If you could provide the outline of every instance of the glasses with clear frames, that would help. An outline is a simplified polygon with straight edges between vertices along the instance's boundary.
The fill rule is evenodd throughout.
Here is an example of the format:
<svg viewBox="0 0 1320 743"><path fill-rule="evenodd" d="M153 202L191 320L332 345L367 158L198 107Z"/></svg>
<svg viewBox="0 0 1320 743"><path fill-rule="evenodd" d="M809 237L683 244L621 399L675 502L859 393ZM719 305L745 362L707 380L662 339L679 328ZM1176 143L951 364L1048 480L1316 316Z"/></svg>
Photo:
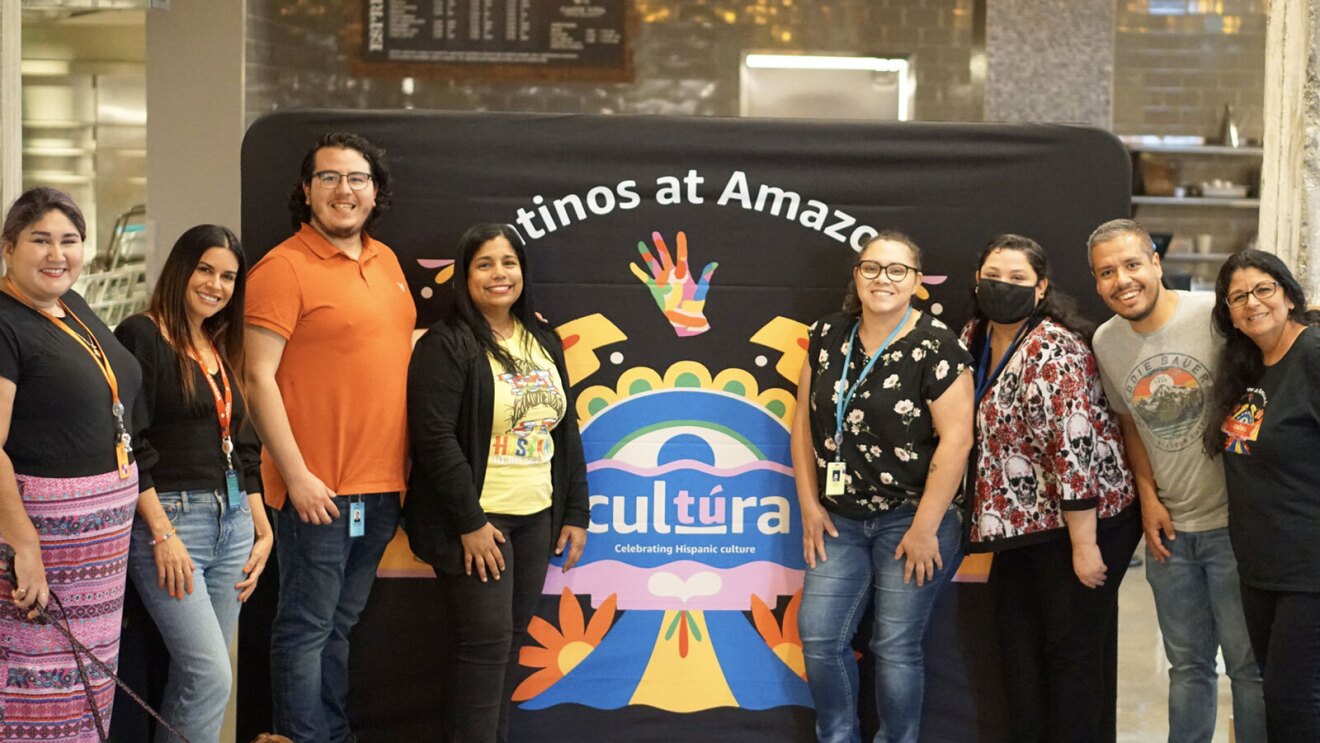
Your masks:
<svg viewBox="0 0 1320 743"><path fill-rule="evenodd" d="M897 262L884 265L872 260L863 260L858 263L857 269L861 276L868 280L873 280L879 277L882 271L891 282L899 282L904 280L910 272L919 272L918 268Z"/></svg>
<svg viewBox="0 0 1320 743"><path fill-rule="evenodd" d="M333 189L339 185L341 178L346 179L350 189L354 191L360 191L364 189L373 181L373 177L370 173L360 172L340 173L335 171L326 170L313 173L313 178L322 188Z"/></svg>
<svg viewBox="0 0 1320 743"><path fill-rule="evenodd" d="M1226 305L1231 308L1237 308L1243 306L1246 302L1249 295L1253 296L1258 300L1265 300L1275 295L1279 287L1279 282L1274 281L1260 283L1248 291L1244 291L1228 295L1225 300Z"/></svg>

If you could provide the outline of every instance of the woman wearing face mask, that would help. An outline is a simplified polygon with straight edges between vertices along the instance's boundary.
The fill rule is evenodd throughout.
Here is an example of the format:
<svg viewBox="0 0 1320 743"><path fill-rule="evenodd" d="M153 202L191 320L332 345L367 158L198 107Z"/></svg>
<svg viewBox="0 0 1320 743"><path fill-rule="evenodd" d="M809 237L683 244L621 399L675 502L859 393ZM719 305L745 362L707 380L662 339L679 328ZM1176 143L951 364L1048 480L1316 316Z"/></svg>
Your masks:
<svg viewBox="0 0 1320 743"><path fill-rule="evenodd" d="M970 550L996 553L990 574L1014 741L1049 743L1113 740L1115 735L1117 590L1142 532L1132 479L1125 463L1118 426L1107 405L1088 338L1094 328L1077 314L1070 299L1051 288L1045 251L1034 240L1012 234L993 237L978 259L974 317L962 334L976 363L976 447L972 471L975 485L971 508Z"/></svg>
<svg viewBox="0 0 1320 743"><path fill-rule="evenodd" d="M911 300L921 281L921 253L910 237L888 231L872 239L859 254L842 311L812 325L807 360L800 376L792 436L793 463L803 522L804 556L807 568L799 617L808 681L816 709L818 739L824 743L858 742L858 669L851 643L866 607L875 609L870 645L874 655L879 726L875 743L916 743L919 737L924 683L923 638L934 603L962 559L959 487L972 441L972 401L971 360L947 325L912 307Z"/></svg>
<svg viewBox="0 0 1320 743"><path fill-rule="evenodd" d="M1263 675L1268 736L1271 741L1320 741L1320 539L1320 464L1315 455L1320 449L1320 337L1320 312L1308 311L1304 290L1283 262L1270 253L1247 249L1229 257L1218 275L1213 319L1218 332L1226 338L1219 367L1227 371L1216 387L1217 409L1206 436L1215 451L1223 451L1228 494L1230 537L1238 562L1244 613L1251 643Z"/></svg>

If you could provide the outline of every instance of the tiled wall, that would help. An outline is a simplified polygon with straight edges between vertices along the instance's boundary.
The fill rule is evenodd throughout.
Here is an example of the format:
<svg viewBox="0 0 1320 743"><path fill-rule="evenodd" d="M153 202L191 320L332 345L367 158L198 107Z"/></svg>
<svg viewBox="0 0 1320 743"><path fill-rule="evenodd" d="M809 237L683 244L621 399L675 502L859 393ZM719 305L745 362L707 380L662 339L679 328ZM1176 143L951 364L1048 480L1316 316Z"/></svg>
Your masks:
<svg viewBox="0 0 1320 743"><path fill-rule="evenodd" d="M1118 0L1114 92L1114 132L1121 134L1181 134L1217 137L1224 104L1232 105L1242 137L1260 138L1263 114L1267 0Z"/></svg>
<svg viewBox="0 0 1320 743"><path fill-rule="evenodd" d="M915 54L918 80L914 114L921 120L969 121L981 119L981 98L972 85L970 70L973 0L634 0L640 22L635 48L636 81L620 84L477 82L417 78L412 96L404 96L398 78L355 79L351 74L350 37L360 26L360 0L248 0L247 113L249 122L262 113L297 106L327 106L592 113L649 113L736 116L738 112L738 66L742 50L756 49Z"/></svg>

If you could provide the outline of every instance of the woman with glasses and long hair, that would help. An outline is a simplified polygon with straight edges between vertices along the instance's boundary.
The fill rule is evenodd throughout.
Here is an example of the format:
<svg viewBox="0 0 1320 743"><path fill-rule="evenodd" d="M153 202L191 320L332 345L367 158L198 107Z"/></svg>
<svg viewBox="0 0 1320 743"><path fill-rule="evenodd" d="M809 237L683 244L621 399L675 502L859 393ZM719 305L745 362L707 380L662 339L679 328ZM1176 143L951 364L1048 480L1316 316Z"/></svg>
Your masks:
<svg viewBox="0 0 1320 743"><path fill-rule="evenodd" d="M252 594L273 546L273 534L261 500L260 451L254 437L238 435L248 419L240 376L243 365L243 314L246 262L239 240L229 229L214 225L198 225L181 234L167 258L145 313L126 318L114 333L139 361L143 372L143 397L150 421L144 433L159 459L141 474L145 489L138 502L128 566L134 585L169 650L170 661L161 714L191 741L218 740L232 682L227 648L235 633L241 604ZM164 743L174 738L168 730L159 728L155 740Z"/></svg>
<svg viewBox="0 0 1320 743"><path fill-rule="evenodd" d="M1118 423L1109 409L1089 341L1095 327L1081 317L1071 300L1052 286L1045 251L1036 241L1015 234L993 237L977 259L974 317L962 334L975 361L977 451L973 458L970 542L972 552L995 552L990 577L1014 741L1056 743L1113 740L1116 731L1117 592L1142 531L1133 483L1125 462Z"/></svg>
<svg viewBox="0 0 1320 743"><path fill-rule="evenodd" d="M449 316L432 326L416 345L409 370L407 391L412 470L403 515L412 551L434 567L456 648L451 665L440 673L448 685L445 739L465 743L507 742L517 652L543 587L551 554L565 555L562 571L573 568L585 547L588 505L585 462L560 338L535 315L526 251L518 234L508 225L478 223L461 236L454 280L455 293Z"/></svg>
<svg viewBox="0 0 1320 743"><path fill-rule="evenodd" d="M923 638L935 600L962 561L959 488L972 442L970 358L948 326L912 306L912 297L921 282L921 253L913 239L892 230L874 237L859 254L841 311L811 325L807 358L799 379L791 442L793 464L803 526L803 552L807 567L798 619L820 742L859 741L858 671L851 642L867 606L875 609L870 644L875 660L879 730L874 741L915 743L919 738L924 682Z"/></svg>
<svg viewBox="0 0 1320 743"><path fill-rule="evenodd" d="M1307 309L1305 292L1286 266L1276 255L1249 249L1231 255L1218 273L1213 321L1226 340L1221 357L1222 378L1216 386L1216 412L1206 433L1209 451L1222 451L1228 491L1229 533L1237 560L1247 629L1263 678L1268 736L1271 741L1320 741L1320 538L1320 386L1320 316L1320 312Z"/></svg>
<svg viewBox="0 0 1320 743"><path fill-rule="evenodd" d="M117 667L126 559L140 482L130 434L144 415L140 407L141 372L138 364L72 287L82 271L87 223L71 197L51 188L36 188L21 194L9 210L0 233L5 275L0 281L0 533L0 740L98 741L98 727L108 732L115 684L89 663L77 663L63 628L111 668ZM39 608L51 611L52 621L37 621ZM139 446L144 468L150 456Z"/></svg>

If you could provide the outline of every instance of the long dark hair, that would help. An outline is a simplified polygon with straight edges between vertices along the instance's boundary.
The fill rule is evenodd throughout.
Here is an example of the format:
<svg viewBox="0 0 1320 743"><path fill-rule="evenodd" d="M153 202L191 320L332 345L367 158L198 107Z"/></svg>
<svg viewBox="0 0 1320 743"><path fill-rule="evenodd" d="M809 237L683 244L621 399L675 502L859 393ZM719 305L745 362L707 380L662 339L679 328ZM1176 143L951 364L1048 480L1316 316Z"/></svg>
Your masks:
<svg viewBox="0 0 1320 743"><path fill-rule="evenodd" d="M1320 325L1320 311L1307 309L1305 291L1284 262L1273 254L1258 250L1243 250L1229 256L1219 271L1215 286L1215 300L1212 315L1215 330L1226 340L1219 356L1219 372L1215 384L1214 400L1204 436L1205 450L1213 456L1221 450L1221 425L1250 384L1257 383L1264 371L1263 356L1259 346L1232 324L1231 311L1226 302L1229 286L1235 273L1241 269L1253 268L1270 275L1293 306L1289 313L1289 320L1304 325Z"/></svg>
<svg viewBox="0 0 1320 743"><path fill-rule="evenodd" d="M359 152L368 162L375 188L375 204L363 227L363 231L370 234L381 217L392 205L392 180L385 151L358 134L345 132L334 132L323 135L305 155L301 164L299 182L292 187L288 205L291 214L292 230L298 231L303 223L311 223L311 209L303 186L310 187L314 171L316 156L321 149L330 148L350 149Z"/></svg>
<svg viewBox="0 0 1320 743"><path fill-rule="evenodd" d="M861 250L857 251L853 267L859 266L864 253L872 244L882 241L899 243L905 246L911 253L913 265L920 271L922 267L922 251L913 239L905 233L895 229L887 229L880 232L865 243ZM860 317L862 309L855 276L850 276L842 303L842 311L854 317Z"/></svg>
<svg viewBox="0 0 1320 743"><path fill-rule="evenodd" d="M543 349L548 356L556 342L553 332L536 318L531 299L533 284L524 243L517 231L507 224L479 223L469 228L459 239L457 260L455 266L453 299L447 321L452 325L460 325L470 330L482 350L494 357L506 372L515 373L519 371L515 359L506 348L497 342L493 332L485 318L472 302L467 283L471 264L480 248L492 239L503 237L512 245L520 266L522 277L522 291L511 307L511 315Z"/></svg>
<svg viewBox="0 0 1320 743"><path fill-rule="evenodd" d="M189 281L205 251L217 247L226 248L236 256L238 266L233 291L227 306L202 322L202 328L220 356L219 363L225 363L232 372L235 384L241 384L244 350L244 327L243 318L247 267L243 250L235 234L224 226L204 224L190 228L178 238L167 258L149 303L149 312L169 340L174 352L185 400L192 400L196 392L195 363L190 353L201 351L194 348L187 313L186 294Z"/></svg>
<svg viewBox="0 0 1320 743"><path fill-rule="evenodd" d="M1048 259L1043 246L1031 239L1017 234L1003 234L992 237L977 257L976 265L978 272L992 253L1001 250L1011 250L1023 253L1039 280L1050 279L1045 292L1028 321L1033 322L1040 318L1048 317L1080 337L1089 345L1096 328L1094 324L1083 316L1075 299L1063 292L1056 289L1049 271ZM977 306L973 295L973 317L976 333L973 339L979 339L984 333L988 319Z"/></svg>

